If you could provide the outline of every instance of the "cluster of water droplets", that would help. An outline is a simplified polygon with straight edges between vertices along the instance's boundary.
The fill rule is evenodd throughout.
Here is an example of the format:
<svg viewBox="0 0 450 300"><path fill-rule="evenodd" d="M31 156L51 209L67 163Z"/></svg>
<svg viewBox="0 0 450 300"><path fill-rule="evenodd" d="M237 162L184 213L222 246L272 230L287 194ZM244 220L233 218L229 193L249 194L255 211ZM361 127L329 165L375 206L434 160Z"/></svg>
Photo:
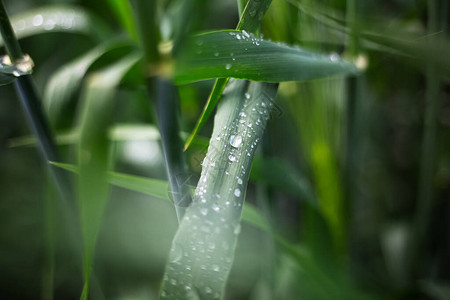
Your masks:
<svg viewBox="0 0 450 300"><path fill-rule="evenodd" d="M215 127L207 155L202 163L203 169L194 197L192 205L188 209L173 244L169 257L169 262L164 279L164 288L160 298L219 299L221 290L228 276L232 264L237 238L241 230L240 218L251 161L268 117L267 111L270 107L271 101L266 95L243 91L243 100L235 97L225 97L222 101L221 106L236 107L232 117L227 118L223 114L229 111L220 107L216 118ZM237 81L232 79L229 84L234 88Z"/></svg>
<svg viewBox="0 0 450 300"><path fill-rule="evenodd" d="M34 31L38 29L51 30L88 30L88 18L85 13L78 11L74 9L60 9L53 11L51 9L43 13L38 13L30 17L20 19L12 23L13 28L15 32L19 33L23 31Z"/></svg>
<svg viewBox="0 0 450 300"><path fill-rule="evenodd" d="M19 77L25 75L31 74L33 70L34 64L33 60L31 58L28 54L25 54L22 58L14 62L12 62L9 56L5 55L0 57L0 71L3 73L10 74L14 76L15 77Z"/></svg>
<svg viewBox="0 0 450 300"><path fill-rule="evenodd" d="M230 32L229 34L239 40L243 42L251 42L252 45L259 46L263 39L261 38L256 37L255 35L244 30L241 32Z"/></svg>

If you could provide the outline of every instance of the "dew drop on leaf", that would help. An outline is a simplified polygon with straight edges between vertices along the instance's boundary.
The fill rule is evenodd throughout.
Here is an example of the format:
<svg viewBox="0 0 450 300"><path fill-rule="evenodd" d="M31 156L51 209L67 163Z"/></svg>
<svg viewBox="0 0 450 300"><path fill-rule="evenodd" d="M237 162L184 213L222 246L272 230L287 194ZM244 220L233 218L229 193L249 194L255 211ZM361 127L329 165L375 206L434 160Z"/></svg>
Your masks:
<svg viewBox="0 0 450 300"><path fill-rule="evenodd" d="M242 136L238 135L234 136L236 135L231 135L230 138L230 145L235 148L239 148L242 144Z"/></svg>
<svg viewBox="0 0 450 300"><path fill-rule="evenodd" d="M177 243L175 243L171 249L169 256L170 261L175 263L176 262L177 262L182 258L183 254L183 250L182 246Z"/></svg>

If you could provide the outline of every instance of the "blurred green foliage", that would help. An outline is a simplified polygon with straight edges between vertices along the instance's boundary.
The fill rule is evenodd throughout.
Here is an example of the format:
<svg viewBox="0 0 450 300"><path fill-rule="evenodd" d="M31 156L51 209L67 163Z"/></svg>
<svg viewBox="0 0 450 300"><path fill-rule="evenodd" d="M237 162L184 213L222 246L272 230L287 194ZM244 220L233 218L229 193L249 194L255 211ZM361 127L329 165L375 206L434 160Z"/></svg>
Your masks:
<svg viewBox="0 0 450 300"><path fill-rule="evenodd" d="M302 82L281 82L265 135L254 163L245 200L258 210L245 211L243 224L224 299L450 299L450 118L448 0L438 1L437 30L429 32L430 12L426 0L399 0L359 1L354 25L346 22L347 1L342 0L274 0L264 18L261 32L264 38L336 57L346 57L362 69L356 89L343 77ZM83 287L83 274L78 257L68 242L63 218L55 208L58 202L32 140L20 138L30 134L12 85L0 86L0 293L4 299L77 299ZM65 163L78 164L75 145L78 141L83 92L88 78L111 66L134 49L139 31L132 9L125 1L47 0L5 1L5 5L12 17L49 5L73 5L86 14L89 30L52 30L50 22L45 33L24 37L20 40L21 48L35 60L34 74L40 93L45 95L59 89L66 101L59 107L46 106ZM170 202L138 192L136 190L112 186L98 232L91 290L91 299L157 299L171 243L177 228L176 214ZM156 124L152 103L157 101L147 94L140 64L127 72L113 94L114 104L107 116L99 113L98 122L107 117L100 136L109 142L100 156L115 172L168 181L159 135L143 125ZM437 88L437 103L435 153L431 155L431 199L424 226L424 238L417 241L416 220L421 213L418 209L425 111L430 77ZM183 139L194 128L214 82L209 80L177 86L181 111L180 123ZM193 28L202 31L236 28L239 21L237 3L233 0L210 0L202 10L202 20ZM213 124L210 119L186 153L193 186L199 176ZM167 39L172 31L170 16L162 13L169 8L176 12L177 1L157 1L158 38ZM72 81L66 90L58 81L65 82L60 70L84 56L85 66L65 73ZM357 35L356 56L350 53L348 45L352 25ZM109 127L119 125L131 126L121 135ZM39 23L40 19L35 12L29 20ZM356 105L347 100L354 96Z"/></svg>

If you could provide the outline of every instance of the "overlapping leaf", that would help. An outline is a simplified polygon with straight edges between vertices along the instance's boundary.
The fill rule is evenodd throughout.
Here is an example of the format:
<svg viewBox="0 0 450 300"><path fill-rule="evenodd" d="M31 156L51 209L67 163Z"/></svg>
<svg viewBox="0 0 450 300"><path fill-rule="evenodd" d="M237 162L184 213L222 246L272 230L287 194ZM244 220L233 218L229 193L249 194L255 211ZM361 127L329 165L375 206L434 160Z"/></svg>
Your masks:
<svg viewBox="0 0 450 300"><path fill-rule="evenodd" d="M259 29L261 22L272 1L272 0L250 0L246 1L240 1L238 5L242 5L246 4L244 8L239 22L236 28L238 30L246 30L247 32L254 33ZM199 131L204 125L208 119L220 98L228 82L229 78L217 78L203 111L192 133L185 144L185 149L187 149L192 142Z"/></svg>
<svg viewBox="0 0 450 300"><path fill-rule="evenodd" d="M115 172L108 172L107 174L108 182L113 185L133 191L142 193L154 197L171 202L168 191L169 187L169 183L167 181L149 178L133 175ZM264 231L271 232L271 229L269 223L265 217L260 213L256 207L249 203L244 203L242 214L242 220ZM74 173L79 174L79 169L77 166L69 164L52 162L53 165Z"/></svg>
<svg viewBox="0 0 450 300"><path fill-rule="evenodd" d="M231 77L256 81L274 82L291 81L300 81L353 73L357 72L357 68L353 64L340 59L337 54L327 55L317 54L294 47L261 39L244 31L231 31L225 30L194 36L190 42L189 47L179 59L175 73L176 83L181 84L207 79Z"/></svg>
<svg viewBox="0 0 450 300"><path fill-rule="evenodd" d="M92 64L100 58L101 56L110 51L117 48L127 46L127 44L122 42L107 42L94 48L72 62L63 66L53 74L46 86L44 94L44 104L49 115L50 121L56 126L63 121L67 121L67 115L63 115L64 110L71 104L70 100L74 97L81 87L82 81Z"/></svg>
<svg viewBox="0 0 450 300"><path fill-rule="evenodd" d="M79 184L78 189L81 219L84 251L84 267L85 287L83 291L82 299L87 299L89 288L89 283L96 241L109 191L106 175L108 164L108 147L107 130L111 121L113 106L112 102L117 86L125 75L140 58L140 53L131 53L115 63L98 72L91 75L83 92L84 106L81 125L81 135L78 150L80 171Z"/></svg>

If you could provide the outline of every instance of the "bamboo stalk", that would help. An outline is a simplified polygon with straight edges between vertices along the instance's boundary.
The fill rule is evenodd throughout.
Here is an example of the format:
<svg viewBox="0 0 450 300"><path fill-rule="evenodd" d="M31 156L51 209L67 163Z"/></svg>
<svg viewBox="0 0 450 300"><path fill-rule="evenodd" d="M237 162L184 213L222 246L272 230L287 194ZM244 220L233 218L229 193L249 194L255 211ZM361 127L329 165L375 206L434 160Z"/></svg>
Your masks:
<svg viewBox="0 0 450 300"><path fill-rule="evenodd" d="M24 111L29 125L33 133L37 138L39 148L41 156L48 168L52 177L53 181L56 185L58 190L66 202L74 209L74 201L72 201L72 188L66 173L47 162L52 161L60 161L60 156L54 141L53 135L46 117L43 112L41 105L41 100L36 88L34 81L31 75L19 76L15 81L15 88L18 94L21 105ZM0 1L0 31L8 54L12 62L14 63L24 58L24 55L13 30L2 1Z"/></svg>
<svg viewBox="0 0 450 300"><path fill-rule="evenodd" d="M413 258L413 263L419 264L416 270L420 272L421 265L419 263L419 258L423 252L427 238L426 234L430 219L432 209L433 193L433 181L435 170L435 165L437 121L437 116L440 104L439 94L441 85L437 71L437 66L432 63L427 66L426 73L426 82L425 111L423 132L422 153L420 164L419 195L417 200L415 222L415 244ZM431 35L440 29L440 17L439 0L428 0L428 31ZM442 1L443 4L447 1Z"/></svg>
<svg viewBox="0 0 450 300"><path fill-rule="evenodd" d="M160 72L159 67L166 62L166 57L160 57L157 47L159 41L159 37L156 33L156 1L135 0L131 0L137 21L143 50L145 59L147 82L147 92L150 99L154 99L155 112L162 143L167 175L169 180L178 222L182 220L185 208L191 203L191 193L188 184L187 166L183 149L183 144L180 135L180 131L178 119L179 113L179 101L177 97L176 88L170 79L164 77Z"/></svg>

